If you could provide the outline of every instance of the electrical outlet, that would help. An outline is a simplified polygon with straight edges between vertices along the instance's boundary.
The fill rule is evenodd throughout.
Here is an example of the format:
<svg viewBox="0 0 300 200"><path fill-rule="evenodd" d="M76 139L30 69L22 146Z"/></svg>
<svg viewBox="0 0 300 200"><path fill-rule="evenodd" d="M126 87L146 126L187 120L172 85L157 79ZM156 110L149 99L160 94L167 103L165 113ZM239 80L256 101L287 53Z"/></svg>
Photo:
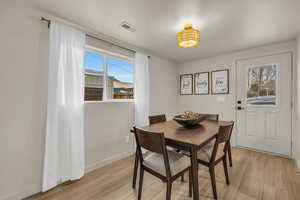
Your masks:
<svg viewBox="0 0 300 200"><path fill-rule="evenodd" d="M126 143L129 143L130 139L130 137L128 136L126 136Z"/></svg>

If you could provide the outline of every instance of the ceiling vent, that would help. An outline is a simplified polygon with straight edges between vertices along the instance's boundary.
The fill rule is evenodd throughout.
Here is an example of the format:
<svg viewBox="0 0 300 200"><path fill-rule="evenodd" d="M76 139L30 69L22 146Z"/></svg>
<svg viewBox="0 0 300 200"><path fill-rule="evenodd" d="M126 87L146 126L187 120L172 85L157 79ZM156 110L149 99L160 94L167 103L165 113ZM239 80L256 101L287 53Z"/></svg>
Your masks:
<svg viewBox="0 0 300 200"><path fill-rule="evenodd" d="M128 31L135 32L136 30L132 25L125 21L123 21L120 25L120 27Z"/></svg>

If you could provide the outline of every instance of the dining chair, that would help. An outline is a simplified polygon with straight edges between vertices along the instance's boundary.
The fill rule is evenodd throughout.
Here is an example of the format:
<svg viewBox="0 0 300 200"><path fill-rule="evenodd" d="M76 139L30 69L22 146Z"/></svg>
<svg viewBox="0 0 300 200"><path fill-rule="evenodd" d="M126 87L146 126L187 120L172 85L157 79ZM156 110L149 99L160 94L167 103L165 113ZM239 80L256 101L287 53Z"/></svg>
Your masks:
<svg viewBox="0 0 300 200"><path fill-rule="evenodd" d="M149 124L152 125L157 123L166 122L166 115L164 114L160 114L162 115L157 115L149 116ZM172 150L178 152L180 152L180 150L173 147L167 147L168 150ZM184 181L184 176L182 176L182 181Z"/></svg>
<svg viewBox="0 0 300 200"><path fill-rule="evenodd" d="M155 115L147 117L149 118L149 123L150 125L158 123L165 122L166 120L166 115L164 114L160 114L162 115ZM137 176L138 170L138 154L135 155L134 170L133 175L132 188L135 188ZM183 181L183 178L182 179Z"/></svg>
<svg viewBox="0 0 300 200"><path fill-rule="evenodd" d="M214 143L213 146L208 148L204 146L204 147L199 150L197 154L197 159L198 163L205 166L209 168L209 172L210 174L212 187L214 198L215 199L217 199L217 193L215 177L215 167L218 163L222 161L226 180L226 182L229 186L229 180L227 164L227 156L226 152L228 151L229 145L230 140L234 123L233 121L229 122L228 123L228 124L220 126ZM189 156L189 152L182 152L186 155ZM222 146L224 147L219 149L219 147L223 147Z"/></svg>
<svg viewBox="0 0 300 200"><path fill-rule="evenodd" d="M231 145L230 141L229 139L228 149L227 153L228 153L229 164L231 168L233 166L232 161ZM219 114L203 114L206 115L206 119L210 120L214 120L219 121Z"/></svg>
<svg viewBox="0 0 300 200"><path fill-rule="evenodd" d="M219 114L204 114L202 115L206 115L206 119L210 120L214 120L219 121Z"/></svg>
<svg viewBox="0 0 300 200"><path fill-rule="evenodd" d="M191 177L190 163L188 158L181 154L176 152L167 150L164 134L162 133L152 132L139 128L134 127L134 132L137 146L137 150L139 155L138 157L140 161L140 174L138 194L138 200L141 200L144 173L145 171L151 174L160 179L167 184L166 200L171 200L171 195L172 183L179 177L183 175L187 171L189 171L189 196L192 196L191 186L192 188ZM141 148L147 149L150 153L144 157Z"/></svg>
<svg viewBox="0 0 300 200"><path fill-rule="evenodd" d="M208 120L219 121L219 114L213 114L202 113L200 114L207 116L204 118ZM205 148L209 148L213 147L214 143L215 142L211 141L209 143L205 145Z"/></svg>
<svg viewBox="0 0 300 200"><path fill-rule="evenodd" d="M166 121L166 115L164 114L160 114L162 115L157 115L149 116L149 121L150 125L157 123L164 122Z"/></svg>

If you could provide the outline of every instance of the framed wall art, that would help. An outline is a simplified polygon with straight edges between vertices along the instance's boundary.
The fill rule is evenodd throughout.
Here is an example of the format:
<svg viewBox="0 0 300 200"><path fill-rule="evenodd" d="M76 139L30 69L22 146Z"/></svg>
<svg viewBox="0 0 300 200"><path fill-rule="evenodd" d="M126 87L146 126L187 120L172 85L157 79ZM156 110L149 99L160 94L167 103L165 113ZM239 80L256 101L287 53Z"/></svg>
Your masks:
<svg viewBox="0 0 300 200"><path fill-rule="evenodd" d="M211 74L211 83L212 81L211 87L212 85L211 90L212 94L228 94L229 92L229 70L227 69L225 69L223 70L212 71Z"/></svg>
<svg viewBox="0 0 300 200"><path fill-rule="evenodd" d="M180 75L180 95L192 95L193 93L193 74L182 74L184 75Z"/></svg>
<svg viewBox="0 0 300 200"><path fill-rule="evenodd" d="M209 94L210 86L210 79L209 72L202 72L198 73L195 73L194 76L194 94L197 95L207 95Z"/></svg>

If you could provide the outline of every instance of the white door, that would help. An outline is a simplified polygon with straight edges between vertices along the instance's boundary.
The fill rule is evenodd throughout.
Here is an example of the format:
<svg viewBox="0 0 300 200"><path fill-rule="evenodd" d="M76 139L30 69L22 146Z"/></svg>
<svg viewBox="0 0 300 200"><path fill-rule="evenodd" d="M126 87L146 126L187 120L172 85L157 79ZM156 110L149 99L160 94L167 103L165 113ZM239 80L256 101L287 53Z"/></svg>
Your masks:
<svg viewBox="0 0 300 200"><path fill-rule="evenodd" d="M292 57L290 53L283 53L283 54L247 59L237 61L237 100L236 104L237 108L237 142L238 146L242 146L268 152L290 156L291 152L291 108L292 104L291 97L291 81L292 83L291 74Z"/></svg>

